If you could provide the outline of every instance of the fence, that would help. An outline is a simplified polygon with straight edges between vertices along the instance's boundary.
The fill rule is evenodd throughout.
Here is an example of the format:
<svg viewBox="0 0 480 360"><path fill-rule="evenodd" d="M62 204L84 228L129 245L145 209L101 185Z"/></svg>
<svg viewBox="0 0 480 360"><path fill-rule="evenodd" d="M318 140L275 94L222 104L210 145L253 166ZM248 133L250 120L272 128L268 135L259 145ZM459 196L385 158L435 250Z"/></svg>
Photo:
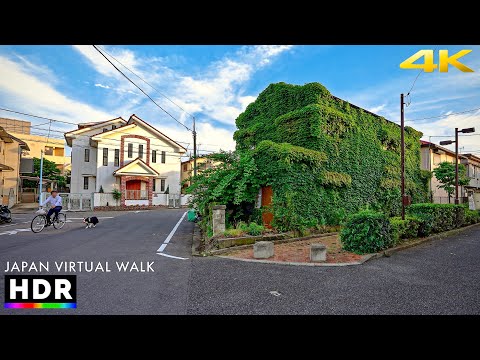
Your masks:
<svg viewBox="0 0 480 360"><path fill-rule="evenodd" d="M455 198L453 195L450 199L450 203L448 197L432 197L432 201L433 203L442 204L449 204L447 203L454 204L455 202ZM468 198L466 197L459 197L459 204L468 203Z"/></svg>
<svg viewBox="0 0 480 360"><path fill-rule="evenodd" d="M93 210L94 199L93 194L69 193L58 193L62 198L62 205L64 210L75 211L86 211ZM42 192L41 199L42 202L51 194L47 192Z"/></svg>
<svg viewBox="0 0 480 360"><path fill-rule="evenodd" d="M145 190L126 190L125 199L128 200L148 200L148 192Z"/></svg>

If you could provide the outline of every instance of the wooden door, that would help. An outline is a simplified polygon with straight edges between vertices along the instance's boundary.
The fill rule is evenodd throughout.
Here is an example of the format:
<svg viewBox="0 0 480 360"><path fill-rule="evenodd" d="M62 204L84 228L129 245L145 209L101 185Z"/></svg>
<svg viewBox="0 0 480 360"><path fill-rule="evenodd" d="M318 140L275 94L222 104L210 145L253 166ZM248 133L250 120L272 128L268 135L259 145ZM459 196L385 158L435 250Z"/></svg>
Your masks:
<svg viewBox="0 0 480 360"><path fill-rule="evenodd" d="M267 187L262 187L262 199L261 203L262 207L266 207L271 205L272 203L273 191L271 186L265 186ZM262 219L265 227L270 228L271 228L271 223L273 219L273 215L272 213L268 211L264 211L262 215Z"/></svg>
<svg viewBox="0 0 480 360"><path fill-rule="evenodd" d="M141 181L139 180L131 180L126 182L126 199L129 200L136 200L140 199L141 189Z"/></svg>

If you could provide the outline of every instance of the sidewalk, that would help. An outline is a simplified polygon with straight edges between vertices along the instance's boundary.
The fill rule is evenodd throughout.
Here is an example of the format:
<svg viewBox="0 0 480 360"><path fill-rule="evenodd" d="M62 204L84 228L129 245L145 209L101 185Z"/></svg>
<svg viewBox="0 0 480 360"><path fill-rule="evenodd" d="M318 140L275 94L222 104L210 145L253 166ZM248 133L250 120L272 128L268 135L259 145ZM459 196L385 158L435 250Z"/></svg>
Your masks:
<svg viewBox="0 0 480 360"><path fill-rule="evenodd" d="M22 204L17 204L10 209L10 210L12 214L31 214L35 213L38 209L40 204L36 203L20 203Z"/></svg>

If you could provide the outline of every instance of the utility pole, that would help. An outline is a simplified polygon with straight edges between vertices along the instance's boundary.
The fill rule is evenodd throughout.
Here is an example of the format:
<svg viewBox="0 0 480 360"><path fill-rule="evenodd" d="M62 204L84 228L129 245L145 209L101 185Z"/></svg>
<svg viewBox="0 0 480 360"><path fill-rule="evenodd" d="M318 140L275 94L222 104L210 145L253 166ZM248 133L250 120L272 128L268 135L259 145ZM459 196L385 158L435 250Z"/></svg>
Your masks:
<svg viewBox="0 0 480 360"><path fill-rule="evenodd" d="M458 183L458 128L455 128L455 204L459 204Z"/></svg>
<svg viewBox="0 0 480 360"><path fill-rule="evenodd" d="M39 206L41 206L42 185L43 179L43 164L44 152L42 148L41 152L40 167L39 184Z"/></svg>
<svg viewBox="0 0 480 360"><path fill-rule="evenodd" d="M401 190L402 212L402 220L405 220L405 155L404 132L404 96L403 92L400 96L401 119Z"/></svg>
<svg viewBox="0 0 480 360"><path fill-rule="evenodd" d="M192 132L193 136L193 140L194 164L194 169L193 167L194 176L198 175L197 174L197 155L196 136L196 132L195 117L193 117L193 130Z"/></svg>

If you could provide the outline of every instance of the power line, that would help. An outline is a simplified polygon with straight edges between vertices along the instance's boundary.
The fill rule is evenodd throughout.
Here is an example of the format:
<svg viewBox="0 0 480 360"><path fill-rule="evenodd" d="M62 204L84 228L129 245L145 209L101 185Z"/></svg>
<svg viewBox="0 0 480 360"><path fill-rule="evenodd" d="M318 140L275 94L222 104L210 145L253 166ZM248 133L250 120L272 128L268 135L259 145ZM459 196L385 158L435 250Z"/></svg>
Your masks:
<svg viewBox="0 0 480 360"><path fill-rule="evenodd" d="M429 117L406 120L406 121L410 122L424 120L439 118L447 117L455 115L458 115L475 111L480 110L480 108L474 108L476 109L472 109L459 112L441 115Z"/></svg>
<svg viewBox="0 0 480 360"><path fill-rule="evenodd" d="M415 85L415 84L419 77L424 71L423 68L417 75L410 89L406 95L408 97L412 91ZM434 53L437 47L436 47L431 51Z"/></svg>
<svg viewBox="0 0 480 360"><path fill-rule="evenodd" d="M117 59L103 47L102 46L102 50L118 63L133 74L134 75L161 95L184 112L192 117L194 117L194 116L172 100L144 79L138 75L133 71Z"/></svg>
<svg viewBox="0 0 480 360"><path fill-rule="evenodd" d="M192 131L192 130L178 120L176 118L163 108L149 95L134 82L125 74L112 62L108 58L103 52L94 45L91 45L116 69L120 74L121 74L131 83L137 88L146 96L158 107L168 115L179 124L187 129L187 130Z"/></svg>

